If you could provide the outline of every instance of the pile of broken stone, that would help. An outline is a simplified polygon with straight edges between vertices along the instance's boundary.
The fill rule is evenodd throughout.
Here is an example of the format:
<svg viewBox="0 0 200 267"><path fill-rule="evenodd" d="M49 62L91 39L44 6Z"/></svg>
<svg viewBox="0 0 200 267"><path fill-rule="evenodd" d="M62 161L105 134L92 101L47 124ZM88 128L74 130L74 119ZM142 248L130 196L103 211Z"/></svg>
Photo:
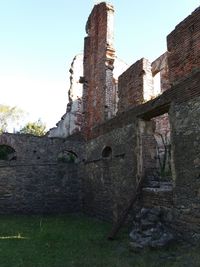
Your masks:
<svg viewBox="0 0 200 267"><path fill-rule="evenodd" d="M155 208L142 208L136 216L133 225L133 229L130 233L131 242L130 243L131 249L136 251L145 248L149 247L150 248L160 248L165 246L172 242L175 238L171 231L168 228L162 221L162 212L161 208L157 207L153 207Z"/></svg>

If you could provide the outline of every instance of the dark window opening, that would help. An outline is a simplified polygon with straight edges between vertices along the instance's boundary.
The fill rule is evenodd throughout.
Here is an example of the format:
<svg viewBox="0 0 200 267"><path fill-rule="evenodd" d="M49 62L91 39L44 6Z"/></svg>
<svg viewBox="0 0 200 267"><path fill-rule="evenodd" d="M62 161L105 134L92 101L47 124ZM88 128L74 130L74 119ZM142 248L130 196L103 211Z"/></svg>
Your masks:
<svg viewBox="0 0 200 267"><path fill-rule="evenodd" d="M171 133L169 119L168 113L163 114L163 115L153 118L155 125L154 137L156 141L156 166L158 171L161 178L166 179L170 179L171 175Z"/></svg>
<svg viewBox="0 0 200 267"><path fill-rule="evenodd" d="M78 159L78 157L76 153L70 150L65 150L63 151L58 154L58 159L57 157L58 162L67 163L77 163Z"/></svg>
<svg viewBox="0 0 200 267"><path fill-rule="evenodd" d="M112 148L108 146L107 146L103 149L102 153L102 157L105 158L111 158L112 154Z"/></svg>
<svg viewBox="0 0 200 267"><path fill-rule="evenodd" d="M9 161L11 160L15 160L17 159L16 155L16 151L11 147L7 145L0 145L0 160L5 160Z"/></svg>
<svg viewBox="0 0 200 267"><path fill-rule="evenodd" d="M140 127L141 134L140 139L141 137L142 151L142 160L143 172L146 177L153 178L157 180L164 181L171 181L172 177L171 168L171 131L170 126L169 117L168 113L164 113L161 115L151 117L147 122L147 120L143 120Z"/></svg>

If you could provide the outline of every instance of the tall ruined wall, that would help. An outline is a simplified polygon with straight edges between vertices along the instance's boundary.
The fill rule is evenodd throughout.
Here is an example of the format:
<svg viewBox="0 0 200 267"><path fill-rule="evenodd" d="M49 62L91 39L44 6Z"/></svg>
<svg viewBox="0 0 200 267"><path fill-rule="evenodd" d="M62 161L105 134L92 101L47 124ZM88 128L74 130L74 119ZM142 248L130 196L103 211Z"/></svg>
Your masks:
<svg viewBox="0 0 200 267"><path fill-rule="evenodd" d="M173 100L169 113L171 126L172 152L172 170L174 182L174 197L173 222L172 226L186 236L189 234L193 241L199 239L200 231L200 216L199 212L200 208L199 202L200 174L200 144L199 140L200 132L200 100L199 96L200 90L200 18L200 8L197 8L194 12L179 24L176 27L167 37L168 51L169 78L171 85L177 84L180 89L179 96ZM180 91L185 87L185 92Z"/></svg>
<svg viewBox="0 0 200 267"><path fill-rule="evenodd" d="M113 82L113 76L112 72L114 56L111 27L107 24L113 14L113 10L111 6L102 3L95 6L88 20L87 27L88 35L85 39L84 58L84 76L82 80L84 84L83 97L84 127L82 128L86 136L84 161L81 165L82 196L82 211L90 215L103 219L117 221L122 213L126 208L135 191L137 180L143 176L147 177L152 174L156 167L154 129L153 125L155 121L160 132L169 130L169 120L171 128L171 162L173 187L161 189L144 187L138 205L146 207L158 206L167 211L167 220L173 228L185 234L190 234L194 237L199 237L200 233L199 222L199 190L200 186L199 179L200 169L199 160L200 150L199 141L200 93L199 86L200 82L199 61L199 9L177 26L173 32L168 36L168 52L162 55L151 63L145 59L139 60L121 75L119 79L119 94L118 115L113 117L113 94L116 100L116 88L112 86ZM160 96L156 97L153 86L153 77L160 72L161 82Z"/></svg>
<svg viewBox="0 0 200 267"><path fill-rule="evenodd" d="M167 38L167 43L169 54L168 56L169 74L170 83L173 84L178 82L182 80L190 74L200 69L200 44L199 46L200 41L200 6L189 16L179 24L176 26L175 30L170 33Z"/></svg>
<svg viewBox="0 0 200 267"><path fill-rule="evenodd" d="M160 206L169 210L171 220L170 223L174 226L173 220L177 221L177 230L190 231L189 224L185 224L185 229L180 227L180 221L179 214L183 214L183 209L188 212L187 207L191 206L194 209L196 204L196 215L199 207L197 193L199 185L198 177L199 171L199 145L198 141L199 135L199 115L200 101L199 103L200 92L199 87L200 77L199 72L180 84L168 90L160 96L144 104L133 107L126 112L121 113L112 119L92 129L93 138L86 143L86 151L85 173L83 176L83 210L87 213L105 219L116 220L122 211L127 208L127 204L130 200L134 192L137 179L143 175L151 175L152 171L155 167L155 140L153 140L153 125L152 120L159 115L164 114L169 111L169 115L172 126L172 159L173 191L165 187L164 191L156 189L150 191L144 190L142 199L140 203L146 206ZM103 158L103 151L106 146L112 148L112 155L107 158ZM189 215L195 225L196 216L192 217L192 209ZM187 201L188 191L186 190L190 190L191 197ZM190 99L192 94L193 100ZM177 112L174 111L176 106ZM183 202L186 201L187 205Z"/></svg>
<svg viewBox="0 0 200 267"><path fill-rule="evenodd" d="M60 121L55 125L57 126L51 129L50 130L48 134L49 137L57 137L64 138L80 131L82 124L83 120L82 111L82 103L83 87L81 83L80 82L80 78L83 74L83 54L79 54L74 57L74 58L71 64L71 67L69 71L70 73L70 87L68 91L68 102L66 112L62 117Z"/></svg>
<svg viewBox="0 0 200 267"><path fill-rule="evenodd" d="M119 76L118 87L118 95L119 99L118 106L118 111L119 113L124 111L132 107L143 103L146 101L150 100L154 96L153 89L153 82L151 70L151 64L147 59L141 58L143 59L139 60L130 67L122 74Z"/></svg>
<svg viewBox="0 0 200 267"><path fill-rule="evenodd" d="M116 97L116 92L114 92L113 81L113 74L112 74L114 58L113 39L113 16L114 10L112 6L103 2L97 5L95 5L88 19L86 26L86 31L88 35L85 39L84 48L84 78L83 101L84 123L83 129L85 136L89 136L92 127L97 124L101 123L113 116L114 112L114 108L113 101Z"/></svg>
<svg viewBox="0 0 200 267"><path fill-rule="evenodd" d="M46 137L36 137L29 135L5 134L0 136L0 145L10 145L15 151L15 160L0 160L0 214L13 213L22 213L26 214L39 213L54 213L75 212L80 210L81 206L80 194L81 188L80 189L79 169L77 163L67 162L63 162L59 156L66 151L73 151L81 159L83 154L81 142L71 141L63 141L56 139L50 139Z"/></svg>
<svg viewBox="0 0 200 267"><path fill-rule="evenodd" d="M85 163L85 173L83 181L83 208L84 212L100 218L112 220L117 220L123 210L125 210L130 199L134 192L138 176L145 175L149 175L155 166L155 148L151 123L158 116L164 117L164 124L159 124L159 132L164 129L169 130L169 124L165 122L168 111L171 124L172 138L172 152L171 150L172 164L173 190L169 187L152 189L144 188L141 201L138 205L143 205L147 207L158 206L162 207L167 213L166 219L169 224L178 231L185 235L189 233L197 238L200 232L199 225L199 157L199 111L200 103L199 99L200 95L199 85L200 79L199 71L187 73L186 77L174 85L170 86L168 76L168 74L172 75L173 70L167 68L168 57L168 53L156 59L148 69L150 77L161 71L165 82L161 86L161 94L152 100L144 103L143 78L145 74L142 61L138 61L119 77L119 98L119 111L116 117L92 128L91 135L92 139L86 143L86 151L87 159ZM103 150L106 146L112 148L112 156L106 159L103 156ZM121 151L118 156L116 151ZM137 122L139 117L141 124Z"/></svg>
<svg viewBox="0 0 200 267"><path fill-rule="evenodd" d="M55 127L49 130L48 137L54 137L65 138L76 133L80 132L83 126L83 88L82 81L84 84L83 71L83 54L77 54L74 58L71 64L70 73L70 87L68 91L68 97L69 101L67 105L66 113L62 116L61 120L57 123ZM115 56L114 64L113 77L113 100L112 98L113 115L116 115L117 111L118 95L117 93L118 89L118 78L120 74L128 68L128 65L122 60Z"/></svg>

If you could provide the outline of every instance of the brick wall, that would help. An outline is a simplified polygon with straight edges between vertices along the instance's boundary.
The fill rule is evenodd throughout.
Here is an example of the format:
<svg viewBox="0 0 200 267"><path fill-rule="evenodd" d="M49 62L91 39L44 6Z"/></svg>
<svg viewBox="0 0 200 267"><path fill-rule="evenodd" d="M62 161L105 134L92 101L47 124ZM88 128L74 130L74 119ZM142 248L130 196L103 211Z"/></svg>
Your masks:
<svg viewBox="0 0 200 267"><path fill-rule="evenodd" d="M151 71L151 66L150 62L146 59L142 58L143 59L139 60L130 67L122 74L119 76L118 85L118 94L119 98L118 107L118 113L120 113L126 110L143 103L153 97L153 83Z"/></svg>
<svg viewBox="0 0 200 267"><path fill-rule="evenodd" d="M173 84L178 82L197 70L200 70L200 6L189 16L179 24L176 26L175 30L170 33L167 38L167 43L169 54L168 56L169 74L170 83Z"/></svg>
<svg viewBox="0 0 200 267"><path fill-rule="evenodd" d="M168 52L165 53L160 56L160 57L153 61L151 65L152 67L152 74L154 78L159 72L160 76L160 85L159 83L160 88L160 92L157 93L163 93L163 92L170 88L169 76L168 59ZM156 96L155 94L155 90L154 93L155 97ZM155 84L154 85L155 87Z"/></svg>
<svg viewBox="0 0 200 267"><path fill-rule="evenodd" d="M88 35L85 39L84 48L84 72L83 101L84 123L83 129L86 137L89 135L91 128L95 125L100 123L113 116L114 113L112 100L114 95L113 91L116 87L113 87L113 77L112 73L114 60L113 37L113 15L114 11L112 6L105 3L99 3L101 4L95 5L88 19L86 26L86 31Z"/></svg>

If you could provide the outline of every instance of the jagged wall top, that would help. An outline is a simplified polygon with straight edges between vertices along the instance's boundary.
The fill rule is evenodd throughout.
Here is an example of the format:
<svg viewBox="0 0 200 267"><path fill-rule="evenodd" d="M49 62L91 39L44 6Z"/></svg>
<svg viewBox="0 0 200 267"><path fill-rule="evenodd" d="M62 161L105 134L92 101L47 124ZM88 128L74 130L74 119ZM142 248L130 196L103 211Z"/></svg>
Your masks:
<svg viewBox="0 0 200 267"><path fill-rule="evenodd" d="M114 6L110 4L105 2L101 2L101 3L94 5L94 6L88 18L86 25L85 30L88 35L90 34L91 23L91 19L92 15L96 12L97 9L101 9L106 8L107 11L111 11L114 12Z"/></svg>

